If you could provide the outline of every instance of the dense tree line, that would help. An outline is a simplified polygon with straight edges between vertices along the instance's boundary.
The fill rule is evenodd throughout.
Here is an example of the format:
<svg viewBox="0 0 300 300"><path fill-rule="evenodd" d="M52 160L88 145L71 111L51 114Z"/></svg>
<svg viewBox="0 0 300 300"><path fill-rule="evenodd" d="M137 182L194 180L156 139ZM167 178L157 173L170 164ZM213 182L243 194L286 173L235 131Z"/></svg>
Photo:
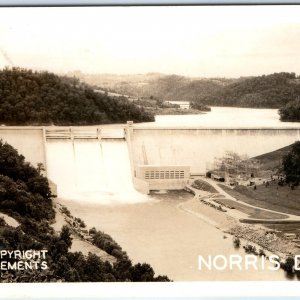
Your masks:
<svg viewBox="0 0 300 300"><path fill-rule="evenodd" d="M0 209L10 214L15 215L20 218L28 217L29 218L33 218L38 221L43 219L50 220L54 218L54 212L52 205L51 194L47 179L39 173L39 171L26 162L24 156L18 154L17 150L8 144L4 143L0 140Z"/></svg>
<svg viewBox="0 0 300 300"><path fill-rule="evenodd" d="M116 243L112 238L112 237L105 233L100 231L95 230L92 234L93 238L93 244L97 246L99 248L105 251L118 259L122 259L127 257L127 254L123 251L122 250L121 246Z"/></svg>
<svg viewBox="0 0 300 300"><path fill-rule="evenodd" d="M191 102L190 104L191 108L200 110L201 111L211 111L211 108L208 106L198 102Z"/></svg>
<svg viewBox="0 0 300 300"><path fill-rule="evenodd" d="M133 264L126 254L121 257L113 264L106 261L102 261L96 254L90 253L86 256L79 252L69 252L72 245L72 241L70 229L66 226L63 227L60 234L55 233L47 222L38 222L25 220L19 228L13 228L7 225L0 218L0 240L1 248L7 250L26 250L30 249L38 250L47 249L48 251L46 258L48 269L44 270L40 269L36 270L18 270L2 271L1 281L18 282L44 282L55 281L78 282L123 281L170 281L166 276L155 276L154 269L148 264L144 263Z"/></svg>
<svg viewBox="0 0 300 300"><path fill-rule="evenodd" d="M300 182L300 141L298 141L293 144L291 149L288 154L286 154L283 158L283 169L285 176L285 180L289 185L290 183L291 187L298 186Z"/></svg>
<svg viewBox="0 0 300 300"><path fill-rule="evenodd" d="M61 281L144 281L170 281L166 276L155 276L154 271L149 264L133 264L121 247L108 235L100 231L94 230L94 244L109 253L116 258L116 262L112 264L106 261L102 261L97 255L90 253L86 257L80 252L69 252L72 245L71 230L65 225L58 235L50 225L53 221L55 214L52 204L51 194L47 179L40 173L40 169L36 169L26 162L23 156L19 154L13 147L0 141L0 211L13 217L21 224L15 228L7 225L4 220L0 217L0 249L9 250L39 250L44 249L48 250L46 258L48 269L28 270L1 270L0 282L38 282ZM16 261L11 258L11 262Z"/></svg>
<svg viewBox="0 0 300 300"><path fill-rule="evenodd" d="M125 98L117 97L110 97L105 94L97 93L88 85L80 82L77 78L61 77L49 72L39 72L17 68L10 69L6 68L0 71L0 122L7 125L42 125L46 124L65 125L81 125L111 123L123 123L130 119L136 122L147 121L154 121L153 116L149 114Z"/></svg>
<svg viewBox="0 0 300 300"><path fill-rule="evenodd" d="M222 82L218 81L219 80L205 79L193 80L189 78L183 76L173 75L165 75L150 81L145 85L137 86L135 94L137 94L141 97L148 97L153 96L164 101L180 101L201 102L202 98L211 94L222 87ZM129 96L132 89L132 83L131 88L128 90ZM118 90L118 85L114 90Z"/></svg>
<svg viewBox="0 0 300 300"><path fill-rule="evenodd" d="M209 105L224 106L251 107L264 108L279 108L287 103L296 99L300 94L300 84L297 83L297 78L295 73L286 73L282 72L273 74L247 78L242 78L238 81L227 85L217 90L210 95L201 98L200 101Z"/></svg>
<svg viewBox="0 0 300 300"><path fill-rule="evenodd" d="M164 100L186 101L190 101L190 102L202 104L202 99L207 96L208 96L222 88L222 84L220 81L211 79L201 79L197 80L185 80L177 81L173 88L169 90L162 95ZM172 76L165 78L165 80L172 80Z"/></svg>
<svg viewBox="0 0 300 300"><path fill-rule="evenodd" d="M289 102L284 106L279 109L280 120L282 121L286 121L295 122L293 121L299 122L300 120L300 97L296 98L298 99Z"/></svg>

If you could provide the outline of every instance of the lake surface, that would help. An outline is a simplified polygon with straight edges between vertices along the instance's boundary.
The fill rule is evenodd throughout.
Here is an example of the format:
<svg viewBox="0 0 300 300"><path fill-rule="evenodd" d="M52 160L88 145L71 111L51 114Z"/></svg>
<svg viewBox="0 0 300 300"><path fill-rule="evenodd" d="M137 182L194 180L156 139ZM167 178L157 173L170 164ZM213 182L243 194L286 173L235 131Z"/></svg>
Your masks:
<svg viewBox="0 0 300 300"><path fill-rule="evenodd" d="M300 122L281 122L279 118L278 109L255 109L247 108L225 107L211 107L211 112L195 115L161 115L155 116L155 122L150 125L155 126L162 126L166 125L179 126L190 126L213 127L223 127L221 128L232 127L263 128L267 127L276 128L300 128Z"/></svg>

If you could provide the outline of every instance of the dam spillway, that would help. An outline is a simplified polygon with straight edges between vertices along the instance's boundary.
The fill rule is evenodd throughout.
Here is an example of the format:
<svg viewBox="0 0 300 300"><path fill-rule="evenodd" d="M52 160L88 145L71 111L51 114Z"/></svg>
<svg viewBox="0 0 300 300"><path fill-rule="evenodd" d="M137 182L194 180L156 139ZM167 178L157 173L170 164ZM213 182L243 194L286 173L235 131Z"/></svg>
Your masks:
<svg viewBox="0 0 300 300"><path fill-rule="evenodd" d="M78 127L0 127L0 137L16 148L29 161L35 166L41 162L46 168L46 174L50 180L57 184L58 196L71 199L116 202L134 202L144 200L143 196L135 190L147 190L147 179L158 174L158 180L162 182L162 171L165 180L170 174L184 174L184 181L189 172L186 167L190 167L190 174L204 174L208 163L212 162L215 157L223 156L226 151L232 151L242 155L246 154L250 157L273 151L291 144L300 139L300 128L202 128L192 127L188 128L147 126L142 124L124 125L113 125ZM165 187L180 187L176 183ZM163 188L164 184L158 184L159 189ZM145 174L139 178L136 174Z"/></svg>
<svg viewBox="0 0 300 300"><path fill-rule="evenodd" d="M126 141L118 139L90 140L79 139L75 140L53 140L47 140L47 162L48 176L53 182L58 183L57 192L59 197L84 201L86 200L99 201L105 199L109 202L134 202L142 200L144 196L140 194L134 189L131 172L128 150Z"/></svg>

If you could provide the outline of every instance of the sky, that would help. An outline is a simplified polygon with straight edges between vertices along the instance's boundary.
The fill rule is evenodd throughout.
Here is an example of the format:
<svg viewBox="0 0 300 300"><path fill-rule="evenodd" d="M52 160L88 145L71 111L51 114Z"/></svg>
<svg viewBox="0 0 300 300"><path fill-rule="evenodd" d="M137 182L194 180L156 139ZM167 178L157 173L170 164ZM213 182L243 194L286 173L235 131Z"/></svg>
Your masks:
<svg viewBox="0 0 300 300"><path fill-rule="evenodd" d="M200 6L168 7L51 7L0 8L0 67L10 65L62 73L79 70L85 73L103 73L132 74L154 72L199 77L235 77L268 74L281 71L300 73L300 5L298 6Z"/></svg>

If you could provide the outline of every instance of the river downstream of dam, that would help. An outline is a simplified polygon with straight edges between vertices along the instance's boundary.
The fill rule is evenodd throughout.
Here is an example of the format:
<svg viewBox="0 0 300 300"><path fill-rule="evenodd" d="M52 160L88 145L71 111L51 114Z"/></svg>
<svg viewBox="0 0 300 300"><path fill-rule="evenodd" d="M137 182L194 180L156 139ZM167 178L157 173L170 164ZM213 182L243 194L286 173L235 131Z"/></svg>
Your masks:
<svg viewBox="0 0 300 300"><path fill-rule="evenodd" d="M198 255L205 257L220 255L227 257L237 254L245 258L245 253L243 249L234 249L232 237L196 216L180 209L179 204L190 200L193 196L186 192L171 192L166 194L152 194L148 201L143 203L111 205L104 205L93 203L85 203L69 200L59 199L59 203L66 206L74 216L79 216L84 220L88 227L94 227L111 235L123 248L134 263L149 263L157 274L164 275L175 281L203 281L258 280L286 280L283 271L257 270L249 269L248 271L235 269L231 271L227 269L223 271L203 269L198 270Z"/></svg>

